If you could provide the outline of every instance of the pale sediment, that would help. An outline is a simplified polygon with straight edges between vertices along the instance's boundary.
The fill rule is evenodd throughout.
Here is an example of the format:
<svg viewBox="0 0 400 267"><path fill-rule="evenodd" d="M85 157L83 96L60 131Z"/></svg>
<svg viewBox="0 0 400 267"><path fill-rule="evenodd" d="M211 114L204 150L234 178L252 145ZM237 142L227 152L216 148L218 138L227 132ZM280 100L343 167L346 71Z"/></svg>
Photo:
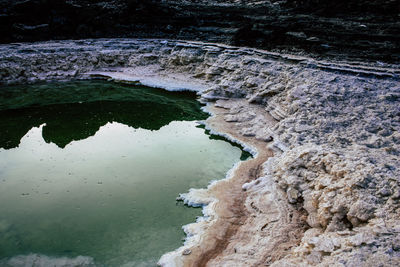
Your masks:
<svg viewBox="0 0 400 267"><path fill-rule="evenodd" d="M263 265L286 266L328 265L341 266L367 266L374 265L395 266L400 264L400 160L400 71L398 65L381 63L345 62L324 62L305 57L285 55L258 50L195 42L117 39L49 42L45 43L0 45L0 78L2 84L34 82L40 80L59 80L104 77L178 90L186 88L198 91L203 102L216 101L215 106L209 106L216 115L207 121L207 126L216 131L226 134L256 149L258 153L254 159L241 163L230 178L211 185L209 189L188 193L187 199L197 195L199 204L210 204L203 209L208 217L198 224L186 227L189 237L185 247L177 250L177 258L170 264L192 266L256 266Z"/></svg>
<svg viewBox="0 0 400 267"><path fill-rule="evenodd" d="M255 180L262 171L262 163L266 161L268 157L272 156L272 151L267 148L267 144L264 140L260 140L240 134L240 129L249 123L248 119L234 124L226 121L225 118L230 115L234 115L238 110L246 106L246 101L242 100L228 100L215 105L208 105L207 110L213 115L206 122L206 126L214 133L227 137L228 139L241 144L250 151L253 152L254 158L238 164L232 168L231 172L227 175L226 179L211 183L207 190L201 189L193 189L187 194L182 194L181 198L186 203L190 205L206 205L204 212L205 217L195 224L187 226L189 234L188 242L181 248L162 257L160 261L162 265L169 266L172 261L174 265L197 266L202 266L207 265L208 261L220 255L228 247L239 228L245 224L248 214L244 205L246 194L242 189L242 185ZM264 117L263 119L266 124L272 125L276 122L258 105L249 105L248 109L258 113ZM191 253L182 258L182 252L189 250Z"/></svg>

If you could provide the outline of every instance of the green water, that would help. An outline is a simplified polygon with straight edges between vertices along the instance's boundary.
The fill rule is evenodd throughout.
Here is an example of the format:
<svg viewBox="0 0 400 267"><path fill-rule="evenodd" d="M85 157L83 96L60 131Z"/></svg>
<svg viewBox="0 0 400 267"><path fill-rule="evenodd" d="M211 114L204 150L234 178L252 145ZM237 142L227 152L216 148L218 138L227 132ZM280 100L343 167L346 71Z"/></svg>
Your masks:
<svg viewBox="0 0 400 267"><path fill-rule="evenodd" d="M201 214L201 209L190 208L175 200L177 196L191 188L205 187L210 180L223 178L228 170L238 161L247 157L239 148L206 133L196 121L206 118L193 94L187 93L173 93L151 88L129 86L97 81L76 82L4 87L0 89L0 266L7 266L88 266L154 266L161 255L180 246L184 237L181 226L195 221Z"/></svg>

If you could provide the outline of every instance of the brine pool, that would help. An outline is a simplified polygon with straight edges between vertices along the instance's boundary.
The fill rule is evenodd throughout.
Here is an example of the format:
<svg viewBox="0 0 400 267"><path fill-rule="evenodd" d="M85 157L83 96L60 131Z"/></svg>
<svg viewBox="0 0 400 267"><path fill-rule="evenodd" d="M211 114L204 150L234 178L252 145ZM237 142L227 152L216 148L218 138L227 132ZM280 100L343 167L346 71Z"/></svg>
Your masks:
<svg viewBox="0 0 400 267"><path fill-rule="evenodd" d="M177 196L193 188L206 187L211 180L222 179L233 165L249 156L238 147L205 131L198 121L206 118L193 93L184 92L174 93L152 88L118 84L104 81L78 81L72 82L0 87L0 266L155 266L160 256L181 246L185 235L181 227L196 220L196 216L201 216L201 209L188 207L176 201Z"/></svg>

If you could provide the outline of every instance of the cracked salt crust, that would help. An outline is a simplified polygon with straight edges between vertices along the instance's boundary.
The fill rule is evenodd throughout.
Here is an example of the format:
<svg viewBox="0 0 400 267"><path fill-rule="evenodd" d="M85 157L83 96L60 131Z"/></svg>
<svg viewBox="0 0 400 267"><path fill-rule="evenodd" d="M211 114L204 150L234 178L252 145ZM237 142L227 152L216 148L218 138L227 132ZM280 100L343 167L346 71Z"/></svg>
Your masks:
<svg viewBox="0 0 400 267"><path fill-rule="evenodd" d="M197 234L196 241L185 247L191 253L180 248L170 265L199 266L256 266L260 265L285 266L370 266L375 265L400 266L400 218L399 214L400 190L400 109L400 70L397 64L329 61L319 61L311 58L279 54L260 50L184 41L118 39L105 49L106 40L64 41L28 44L0 45L0 80L2 84L23 83L45 80L85 79L96 73L115 79L135 81L172 90L187 89L197 90L203 102L218 101L211 107L216 115L207 121L207 126L257 149L257 158L239 165L234 175L237 179L224 180L198 192L213 200L203 210L207 216L214 213L212 225L205 219L185 228L190 238Z"/></svg>

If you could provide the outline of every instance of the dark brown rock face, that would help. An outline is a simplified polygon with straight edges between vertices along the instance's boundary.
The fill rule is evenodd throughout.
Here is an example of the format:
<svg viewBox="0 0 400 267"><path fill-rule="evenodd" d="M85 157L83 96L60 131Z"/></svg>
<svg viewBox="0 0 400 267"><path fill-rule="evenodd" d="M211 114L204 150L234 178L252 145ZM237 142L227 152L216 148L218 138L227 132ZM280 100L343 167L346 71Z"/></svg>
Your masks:
<svg viewBox="0 0 400 267"><path fill-rule="evenodd" d="M162 38L196 40L225 43L242 46L258 47L276 51L304 52L326 57L367 58L372 60L395 61L400 60L400 0L394 0L345 1L317 0L248 1L186 0L105 0L2 0L0 4L0 42L5 43L12 42L63 39L127 37Z"/></svg>

